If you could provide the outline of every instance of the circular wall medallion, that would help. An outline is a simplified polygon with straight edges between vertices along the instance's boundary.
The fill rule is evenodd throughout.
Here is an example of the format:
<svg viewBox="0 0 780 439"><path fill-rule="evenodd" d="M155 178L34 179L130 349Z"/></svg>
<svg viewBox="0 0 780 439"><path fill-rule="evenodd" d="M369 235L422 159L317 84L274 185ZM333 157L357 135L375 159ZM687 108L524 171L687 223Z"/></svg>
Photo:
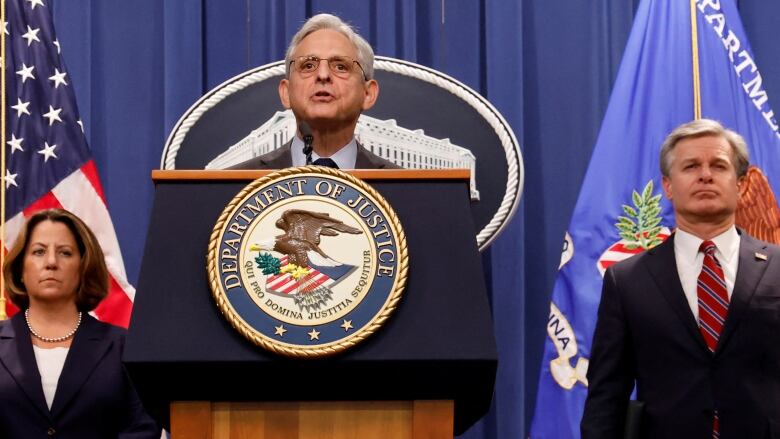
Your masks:
<svg viewBox="0 0 780 439"><path fill-rule="evenodd" d="M375 153L407 169L431 169L468 168L471 174L470 183L471 209L476 231L476 240L481 250L487 248L508 224L517 208L523 189L524 173L523 160L518 141L509 124L494 106L476 91L456 79L437 70L414 63L389 57L377 56L375 60L375 75L380 85L380 93L376 105L362 115L358 123L356 138ZM295 123L279 123L278 118L290 117L279 102L278 85L285 73L284 61L278 61L241 73L210 90L188 109L173 128L166 142L161 159L161 169L219 169L230 165L218 158L223 155L239 157L239 149L263 151L281 146L281 142L264 144L264 139L290 139L295 130Z"/></svg>
<svg viewBox="0 0 780 439"><path fill-rule="evenodd" d="M405 235L395 212L382 196L363 182L339 170L314 166L285 169L254 181L237 194L225 208L214 227L209 244L207 267L212 294L220 311L239 333L257 345L279 354L298 357L318 357L331 355L352 347L376 331L397 307L406 283L408 260Z"/></svg>

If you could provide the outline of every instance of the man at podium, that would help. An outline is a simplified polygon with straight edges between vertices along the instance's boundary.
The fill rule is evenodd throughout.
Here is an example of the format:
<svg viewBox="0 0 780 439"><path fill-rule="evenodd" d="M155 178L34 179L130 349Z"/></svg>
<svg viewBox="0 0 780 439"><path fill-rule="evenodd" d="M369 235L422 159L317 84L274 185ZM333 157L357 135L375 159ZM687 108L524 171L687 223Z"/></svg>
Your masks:
<svg viewBox="0 0 780 439"><path fill-rule="evenodd" d="M286 73L278 88L281 102L285 108L291 109L298 125L296 136L281 148L238 164L229 169L274 169L311 164L343 169L361 168L366 169L399 168L400 167L372 153L356 142L354 134L358 119L362 111L370 109L376 101L379 91L378 83L373 77L374 54L370 45L347 24L337 17L329 14L320 14L310 18L292 38L285 55Z"/></svg>

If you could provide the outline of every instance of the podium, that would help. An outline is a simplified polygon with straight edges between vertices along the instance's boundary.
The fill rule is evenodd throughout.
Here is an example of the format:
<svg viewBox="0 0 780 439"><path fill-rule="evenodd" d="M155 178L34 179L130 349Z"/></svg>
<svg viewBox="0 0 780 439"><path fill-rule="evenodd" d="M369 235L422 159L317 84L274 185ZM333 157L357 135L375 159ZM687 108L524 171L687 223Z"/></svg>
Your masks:
<svg viewBox="0 0 780 439"><path fill-rule="evenodd" d="M484 277L469 205L469 174L467 170L358 170L349 172L372 186L393 206L405 231L409 254L409 277L402 300L383 327L360 344L335 356L313 360L280 357L250 343L229 325L215 305L207 282L206 255L211 230L223 209L245 185L271 171L153 171L156 192L129 331L124 352L124 362L148 411L171 431L173 439L188 438L443 438L462 433L488 411L492 397L498 361Z"/></svg>

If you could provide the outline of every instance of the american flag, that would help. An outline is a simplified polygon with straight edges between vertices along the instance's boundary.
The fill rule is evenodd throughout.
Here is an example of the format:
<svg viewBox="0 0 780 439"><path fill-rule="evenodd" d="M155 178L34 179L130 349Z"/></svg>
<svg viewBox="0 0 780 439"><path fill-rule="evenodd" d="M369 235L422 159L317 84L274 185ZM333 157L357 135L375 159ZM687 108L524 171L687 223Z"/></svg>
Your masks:
<svg viewBox="0 0 780 439"><path fill-rule="evenodd" d="M6 167L3 177L6 193L6 223L4 245L6 251L11 247L27 217L38 210L50 208L64 208L79 216L88 224L97 237L104 252L111 278L109 295L93 313L101 320L127 328L135 290L127 280L123 261L96 168L89 149L77 108L71 79L67 74L53 26L52 15L46 0L6 0L7 20L1 24L6 46L5 59L6 91ZM18 310L6 300L7 311L10 316Z"/></svg>

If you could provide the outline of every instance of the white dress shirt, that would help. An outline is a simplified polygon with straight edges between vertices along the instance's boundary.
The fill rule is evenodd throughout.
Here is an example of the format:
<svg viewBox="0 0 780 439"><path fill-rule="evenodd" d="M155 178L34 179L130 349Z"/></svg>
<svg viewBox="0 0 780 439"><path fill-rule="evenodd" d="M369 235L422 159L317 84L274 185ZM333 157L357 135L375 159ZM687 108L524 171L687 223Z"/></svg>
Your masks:
<svg viewBox="0 0 780 439"><path fill-rule="evenodd" d="M41 378L44 395L48 408L51 409L58 383L69 349L68 347L41 348L37 346L33 345L34 352L36 361Z"/></svg>
<svg viewBox="0 0 780 439"><path fill-rule="evenodd" d="M684 293L697 323L699 309L698 305L697 282L703 265L704 253L698 251L703 240L689 233L678 229L675 233L674 248L677 269ZM729 300L731 299L738 267L740 238L734 225L723 233L710 240L716 245L715 257L719 261L724 273Z"/></svg>
<svg viewBox="0 0 780 439"><path fill-rule="evenodd" d="M337 164L340 169L355 169L357 152L358 145L354 137L351 141L334 154L328 158L332 159ZM293 138L291 146L292 164L293 167L306 166L306 159L303 150L304 144L302 140L296 136ZM312 152L312 161L322 158L316 152Z"/></svg>

